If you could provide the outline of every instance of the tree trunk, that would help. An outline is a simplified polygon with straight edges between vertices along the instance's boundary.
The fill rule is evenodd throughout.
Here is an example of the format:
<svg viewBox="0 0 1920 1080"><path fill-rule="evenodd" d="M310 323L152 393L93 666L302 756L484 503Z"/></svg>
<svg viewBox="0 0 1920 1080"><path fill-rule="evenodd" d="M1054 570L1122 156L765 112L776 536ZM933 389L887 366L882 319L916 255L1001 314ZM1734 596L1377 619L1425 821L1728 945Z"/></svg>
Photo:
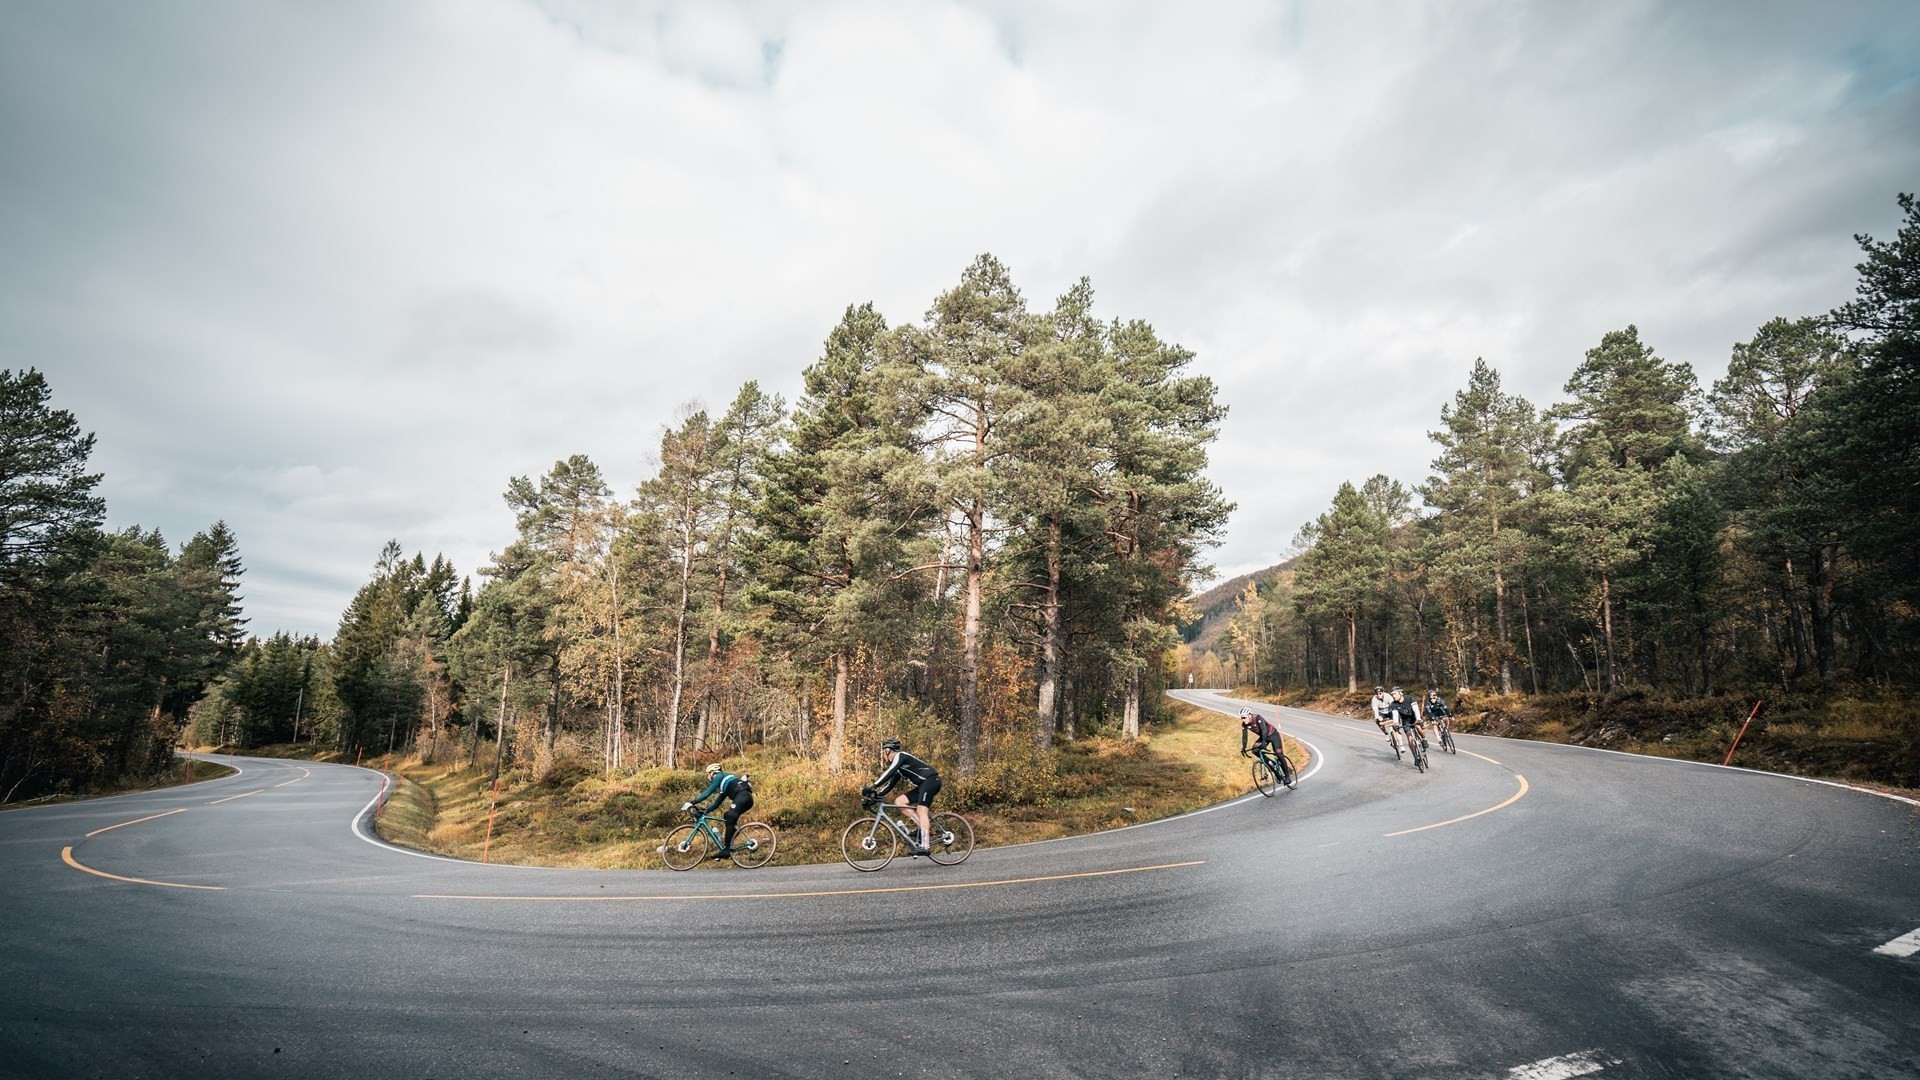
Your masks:
<svg viewBox="0 0 1920 1080"><path fill-rule="evenodd" d="M503 765L505 748L507 741L507 701L511 672L511 664L503 664L503 673L499 711L496 728L496 751L491 782L497 782Z"/></svg>
<svg viewBox="0 0 1920 1080"><path fill-rule="evenodd" d="M1049 518L1047 559L1048 585L1041 608L1042 624L1040 658L1034 738L1036 749L1043 751L1050 748L1056 722L1058 651L1059 595L1061 572L1060 550L1062 539L1059 514L1055 513Z"/></svg>
<svg viewBox="0 0 1920 1080"><path fill-rule="evenodd" d="M1137 739L1140 734L1142 679L1141 673L1137 669L1129 672L1125 693L1123 711L1123 737L1129 740Z"/></svg>
<svg viewBox="0 0 1920 1080"><path fill-rule="evenodd" d="M971 504L968 519L969 530L966 575L966 601L963 631L962 681L960 698L958 771L961 776L970 776L975 771L980 723L978 711L979 646L984 568L985 507L977 497Z"/></svg>
<svg viewBox="0 0 1920 1080"><path fill-rule="evenodd" d="M1531 623L1527 584L1523 576L1521 587L1521 594L1523 613L1523 621L1532 693L1537 697L1540 693L1539 673L1531 631Z"/></svg>
<svg viewBox="0 0 1920 1080"><path fill-rule="evenodd" d="M686 624L690 605L692 566L692 529L683 525L681 530L683 546L681 558L680 594L676 612L673 655L671 673L671 690L665 735L664 766L670 769L677 767L678 728L685 691Z"/></svg>
<svg viewBox="0 0 1920 1080"><path fill-rule="evenodd" d="M1605 667L1604 684L1607 691L1611 692L1617 688L1617 674L1610 591L1610 575L1602 574L1601 623L1605 648Z"/></svg>
<svg viewBox="0 0 1920 1080"><path fill-rule="evenodd" d="M828 773L837 775L843 767L843 763L849 684L849 660L843 648L833 655L834 683L832 705L832 724L828 752Z"/></svg>
<svg viewBox="0 0 1920 1080"><path fill-rule="evenodd" d="M1808 579L1813 647L1817 672L1823 678L1833 678L1836 666L1836 651L1833 612L1833 596L1834 582L1832 548L1817 544L1810 551L1810 568Z"/></svg>
<svg viewBox="0 0 1920 1080"><path fill-rule="evenodd" d="M1501 693L1508 696L1512 693L1511 663L1509 658L1508 633L1505 604L1503 567L1500 560L1498 542L1499 519L1497 508L1492 515L1492 524L1494 551L1494 593L1496 605L1496 646L1499 659L1499 673Z"/></svg>
<svg viewBox="0 0 1920 1080"><path fill-rule="evenodd" d="M1348 667L1348 693L1354 693L1358 691L1357 666L1357 613L1349 614Z"/></svg>

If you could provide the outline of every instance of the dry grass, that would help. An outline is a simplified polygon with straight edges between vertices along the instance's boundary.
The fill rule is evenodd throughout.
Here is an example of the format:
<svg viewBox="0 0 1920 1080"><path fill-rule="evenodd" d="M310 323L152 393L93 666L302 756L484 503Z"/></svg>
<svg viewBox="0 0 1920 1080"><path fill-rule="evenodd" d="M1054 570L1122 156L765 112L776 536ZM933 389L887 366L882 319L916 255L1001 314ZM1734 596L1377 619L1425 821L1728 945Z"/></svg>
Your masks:
<svg viewBox="0 0 1920 1080"><path fill-rule="evenodd" d="M504 777L496 806L484 772L468 773L451 764L367 762L398 769L426 798L397 795L381 813L381 831L396 842L458 857L512 863L591 868L659 868L658 845L667 832L687 819L677 806L705 786L704 775L692 769L646 769L610 776L581 764L562 764L541 777ZM981 846L997 846L1097 831L1184 813L1250 791L1249 765L1239 754L1238 721L1181 704L1169 722L1153 726L1136 742L1091 737L1062 747L1050 756L1014 751L982 765L973 778L947 782L935 806L968 814ZM726 759L728 767L751 775L756 802L745 818L768 822L780 832L776 863L838 862L840 831L859 814L858 789L877 770L878 762L854 762L838 777L824 776L817 762L782 753L758 752ZM414 819L429 801L434 813L424 828ZM1304 765L1304 750L1290 743L1290 757ZM389 813L397 818L392 832L386 827ZM489 807L495 811L488 841Z"/></svg>

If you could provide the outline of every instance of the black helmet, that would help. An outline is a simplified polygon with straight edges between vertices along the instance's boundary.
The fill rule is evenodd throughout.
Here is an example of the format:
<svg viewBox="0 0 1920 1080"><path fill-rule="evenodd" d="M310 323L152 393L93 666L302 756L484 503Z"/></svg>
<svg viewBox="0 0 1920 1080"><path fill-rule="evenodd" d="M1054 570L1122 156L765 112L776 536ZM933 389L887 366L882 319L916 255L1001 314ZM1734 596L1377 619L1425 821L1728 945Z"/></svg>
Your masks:
<svg viewBox="0 0 1920 1080"><path fill-rule="evenodd" d="M898 738L886 738L881 744L881 749L888 752L899 751L903 745Z"/></svg>

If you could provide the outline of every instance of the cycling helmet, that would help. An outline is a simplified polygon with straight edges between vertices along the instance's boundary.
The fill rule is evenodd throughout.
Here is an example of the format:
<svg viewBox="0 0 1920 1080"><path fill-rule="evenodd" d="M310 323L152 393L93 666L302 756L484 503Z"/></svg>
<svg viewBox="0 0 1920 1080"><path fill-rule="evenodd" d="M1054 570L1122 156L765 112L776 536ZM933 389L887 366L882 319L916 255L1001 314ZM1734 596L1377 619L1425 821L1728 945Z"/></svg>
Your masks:
<svg viewBox="0 0 1920 1080"><path fill-rule="evenodd" d="M1398 695L1402 695L1406 692L1401 688L1396 686L1392 689L1391 693Z"/></svg>
<svg viewBox="0 0 1920 1080"><path fill-rule="evenodd" d="M1375 693L1386 693L1385 687L1377 685L1375 689Z"/></svg>
<svg viewBox="0 0 1920 1080"><path fill-rule="evenodd" d="M898 738L887 738L881 744L881 750L890 752L899 751L903 745Z"/></svg>
<svg viewBox="0 0 1920 1080"><path fill-rule="evenodd" d="M722 766L717 762L706 765L706 775L712 776L722 771Z"/></svg>

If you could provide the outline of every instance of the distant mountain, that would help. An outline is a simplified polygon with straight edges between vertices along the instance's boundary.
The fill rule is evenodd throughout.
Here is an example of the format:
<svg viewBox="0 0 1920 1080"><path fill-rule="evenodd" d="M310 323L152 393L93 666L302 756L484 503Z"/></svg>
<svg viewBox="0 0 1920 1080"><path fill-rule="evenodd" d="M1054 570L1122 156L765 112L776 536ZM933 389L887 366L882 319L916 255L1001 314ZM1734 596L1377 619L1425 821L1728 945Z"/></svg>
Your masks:
<svg viewBox="0 0 1920 1080"><path fill-rule="evenodd" d="M1182 626L1182 636L1197 653L1212 648L1229 617L1234 614L1236 601L1249 581L1264 585L1275 575L1293 568L1299 559L1295 557L1262 570L1228 579L1190 598L1188 602L1198 616L1197 620Z"/></svg>

